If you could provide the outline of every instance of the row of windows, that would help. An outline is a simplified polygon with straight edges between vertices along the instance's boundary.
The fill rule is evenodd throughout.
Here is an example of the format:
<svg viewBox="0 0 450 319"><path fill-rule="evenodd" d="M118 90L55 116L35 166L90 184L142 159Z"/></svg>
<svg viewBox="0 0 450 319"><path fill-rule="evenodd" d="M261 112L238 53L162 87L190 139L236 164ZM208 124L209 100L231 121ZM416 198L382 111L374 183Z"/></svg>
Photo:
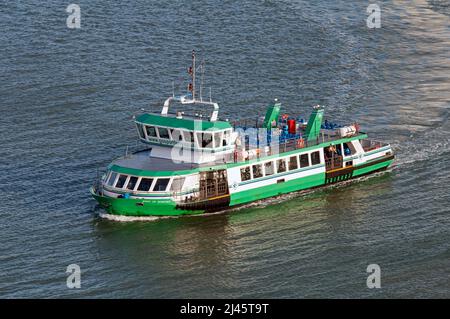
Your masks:
<svg viewBox="0 0 450 319"><path fill-rule="evenodd" d="M139 135L142 139L148 140L150 138L156 138L178 142L195 143L196 147L201 148L220 148L229 145L231 131L227 130L219 132L196 132L195 137L193 131L188 131L170 128L144 125L136 123L138 129Z"/></svg>
<svg viewBox="0 0 450 319"><path fill-rule="evenodd" d="M240 169L241 179L242 181L246 181L252 178L259 178L265 176L269 176L275 174L275 168L277 173L287 172L285 171L289 170L295 170L295 169L307 167L311 165L316 165L321 163L320 156L320 152L316 151L309 154L308 153L297 155L292 156L287 158L279 159L275 161L270 161L263 163L259 164L255 164L251 166L247 166Z"/></svg>
<svg viewBox="0 0 450 319"><path fill-rule="evenodd" d="M161 192L166 191L169 184L172 178L148 178L128 175L124 174L120 174L116 172L110 172L105 179L106 185L115 188L133 191L146 192ZM172 179L172 182L170 187L170 191L181 191L185 178L183 177L177 177Z"/></svg>

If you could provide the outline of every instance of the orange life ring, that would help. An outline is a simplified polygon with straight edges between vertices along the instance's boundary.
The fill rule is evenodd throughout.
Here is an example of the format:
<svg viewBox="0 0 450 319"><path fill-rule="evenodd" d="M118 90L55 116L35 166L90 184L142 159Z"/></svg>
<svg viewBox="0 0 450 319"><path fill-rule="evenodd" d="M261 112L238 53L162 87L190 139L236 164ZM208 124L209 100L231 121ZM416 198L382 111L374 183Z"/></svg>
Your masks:
<svg viewBox="0 0 450 319"><path fill-rule="evenodd" d="M297 148L303 148L305 145L304 139L302 138L301 138L297 140Z"/></svg>

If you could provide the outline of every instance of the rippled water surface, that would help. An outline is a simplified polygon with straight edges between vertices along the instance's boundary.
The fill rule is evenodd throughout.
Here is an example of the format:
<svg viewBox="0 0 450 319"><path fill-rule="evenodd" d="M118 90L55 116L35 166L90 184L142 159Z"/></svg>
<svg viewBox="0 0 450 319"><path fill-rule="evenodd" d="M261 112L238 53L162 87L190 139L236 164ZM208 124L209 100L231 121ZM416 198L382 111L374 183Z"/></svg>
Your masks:
<svg viewBox="0 0 450 319"><path fill-rule="evenodd" d="M381 1L382 27L376 30L366 28L366 2L362 1L219 1L77 1L81 8L81 30L66 28L66 1L30 1L4 1L0 6L0 134L2 142L0 200L0 297L282 297L450 297L449 120L450 92L450 7L448 1ZM325 104L327 117L337 122L357 120L372 137L392 143L397 156L394 167L385 174L288 198L267 201L230 213L210 216L166 219L149 222L116 222L98 217L102 211L87 192L99 167L104 167L114 158L124 154L126 146L137 139L131 117L142 108L155 111L172 91L172 81L184 78L193 47L206 59L206 80L225 117L239 118L260 116L273 98L279 98L288 113L309 114L311 105ZM66 266L76 262L82 269L82 289L69 290L66 286ZM373 290L366 288L366 265L379 263L382 273L382 288Z"/></svg>

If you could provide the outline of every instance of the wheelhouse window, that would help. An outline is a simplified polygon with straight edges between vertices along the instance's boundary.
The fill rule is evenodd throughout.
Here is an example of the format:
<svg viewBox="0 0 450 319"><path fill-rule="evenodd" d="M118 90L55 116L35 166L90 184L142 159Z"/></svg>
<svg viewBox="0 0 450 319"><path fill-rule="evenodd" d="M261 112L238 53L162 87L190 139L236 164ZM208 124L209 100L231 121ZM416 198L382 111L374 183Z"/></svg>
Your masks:
<svg viewBox="0 0 450 319"><path fill-rule="evenodd" d="M141 178L141 180L137 188L138 191L146 191L144 192L150 191L151 185L152 187L153 179L151 178Z"/></svg>
<svg viewBox="0 0 450 319"><path fill-rule="evenodd" d="M111 172L111 173L107 182L108 187L109 186L113 186L115 182L116 178L118 174L115 172Z"/></svg>
<svg viewBox="0 0 450 319"><path fill-rule="evenodd" d="M241 181L246 181L251 179L251 175L250 168L249 166L245 167L244 167L240 169L241 179Z"/></svg>
<svg viewBox="0 0 450 319"><path fill-rule="evenodd" d="M167 187L170 180L169 178L158 178L156 181L154 188L153 186L153 191L165 191Z"/></svg>
<svg viewBox="0 0 450 319"><path fill-rule="evenodd" d="M156 128L153 126L145 126L145 129L148 137L157 137Z"/></svg>
<svg viewBox="0 0 450 319"><path fill-rule="evenodd" d="M272 161L268 162L267 161L264 165L265 169L265 174L266 176L273 175L274 173L274 165Z"/></svg>
<svg viewBox="0 0 450 319"><path fill-rule="evenodd" d="M167 128L158 127L159 137L165 139L170 139L169 132Z"/></svg>
<svg viewBox="0 0 450 319"><path fill-rule="evenodd" d="M172 182L170 189L171 191L180 192L182 189L185 179L184 177L179 177L181 178L175 178Z"/></svg>
<svg viewBox="0 0 450 319"><path fill-rule="evenodd" d="M229 143L230 136L230 132L231 131L227 130L225 131L224 131L223 135L222 146L227 146Z"/></svg>
<svg viewBox="0 0 450 319"><path fill-rule="evenodd" d="M298 156L293 156L289 158L289 170L294 170L298 168L297 157Z"/></svg>
<svg viewBox="0 0 450 319"><path fill-rule="evenodd" d="M212 146L213 138L211 133L203 133L202 142L202 147L205 148L212 148Z"/></svg>
<svg viewBox="0 0 450 319"><path fill-rule="evenodd" d="M194 142L193 132L187 131L183 131L184 139L187 142L192 142L190 143Z"/></svg>
<svg viewBox="0 0 450 319"><path fill-rule="evenodd" d="M129 190L134 190L135 187L138 180L138 177L132 176L130 176L128 183L126 187Z"/></svg>
<svg viewBox="0 0 450 319"><path fill-rule="evenodd" d="M197 137L198 145L202 148L212 148L213 146L213 137L212 133L197 133Z"/></svg>
<svg viewBox="0 0 450 319"><path fill-rule="evenodd" d="M308 167L309 165L309 161L308 154L302 154L299 156L300 162L300 166L301 168Z"/></svg>
<svg viewBox="0 0 450 319"><path fill-rule="evenodd" d="M123 175L121 174L117 180L115 187L118 188L123 188L124 185L127 179L127 175Z"/></svg>
<svg viewBox="0 0 450 319"><path fill-rule="evenodd" d="M262 166L261 164L257 164L252 166L253 174L253 178L258 178L263 176Z"/></svg>
<svg viewBox="0 0 450 319"><path fill-rule="evenodd" d="M283 172L287 171L286 170L286 163L284 159L280 159L278 160L277 161L277 171L278 173Z"/></svg>
<svg viewBox="0 0 450 319"><path fill-rule="evenodd" d="M176 129L172 129L171 131L172 139L175 141L181 141L183 140L183 136L180 130Z"/></svg>
<svg viewBox="0 0 450 319"><path fill-rule="evenodd" d="M219 132L215 132L217 133L214 133L214 148L217 148L221 147L221 135L223 135Z"/></svg>
<svg viewBox="0 0 450 319"><path fill-rule="evenodd" d="M136 123L138 132L140 138L145 139L145 135L143 125L139 123Z"/></svg>
<svg viewBox="0 0 450 319"><path fill-rule="evenodd" d="M320 164L320 155L319 151L317 151L312 153L311 154L311 165L315 165Z"/></svg>

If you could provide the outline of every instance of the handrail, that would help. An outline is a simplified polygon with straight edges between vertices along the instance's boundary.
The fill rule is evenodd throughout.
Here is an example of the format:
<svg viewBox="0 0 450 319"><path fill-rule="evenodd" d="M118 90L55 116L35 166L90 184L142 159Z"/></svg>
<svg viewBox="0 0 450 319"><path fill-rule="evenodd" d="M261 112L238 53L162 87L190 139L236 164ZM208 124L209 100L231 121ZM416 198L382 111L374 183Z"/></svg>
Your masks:
<svg viewBox="0 0 450 319"><path fill-rule="evenodd" d="M171 101L177 101L183 104L200 104L209 105L213 106L213 111L209 119L211 123L217 121L218 117L219 107L218 103L214 102L210 102L194 99L190 99L185 96L182 96L178 97L172 96L172 97L167 98L164 103L161 113L161 115L166 116L168 115L169 109L169 108Z"/></svg>

